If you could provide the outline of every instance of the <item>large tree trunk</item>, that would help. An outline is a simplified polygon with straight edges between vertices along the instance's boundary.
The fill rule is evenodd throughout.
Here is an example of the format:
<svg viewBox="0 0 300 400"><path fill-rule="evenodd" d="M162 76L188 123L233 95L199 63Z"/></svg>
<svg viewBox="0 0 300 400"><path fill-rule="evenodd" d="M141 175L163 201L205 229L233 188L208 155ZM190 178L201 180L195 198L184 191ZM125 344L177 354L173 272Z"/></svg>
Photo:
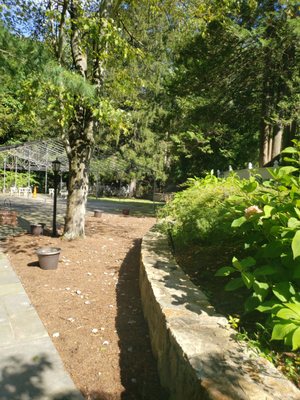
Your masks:
<svg viewBox="0 0 300 400"><path fill-rule="evenodd" d="M260 147L259 162L259 166L262 167L269 162L270 146L270 126L262 119L261 123L260 138Z"/></svg>
<svg viewBox="0 0 300 400"><path fill-rule="evenodd" d="M89 166L94 144L93 135L93 121L91 116L85 116L85 124L84 129L80 132L80 123L78 127L78 121L73 124L69 132L69 142L66 148L69 160L69 181L66 218L64 237L69 240L84 236L85 232L85 222L86 204L88 192L89 172Z"/></svg>
<svg viewBox="0 0 300 400"><path fill-rule="evenodd" d="M90 161L93 149L94 141L94 122L91 110L78 105L76 109L74 118L65 136L66 149L69 161L69 183L64 238L69 240L84 236L85 232L85 220L86 204L88 192L88 182L89 178L88 174ZM83 47L81 33L77 23L80 16L80 3L76 0L70 0L71 34L71 49L74 67L85 81L87 77L87 57Z"/></svg>
<svg viewBox="0 0 300 400"><path fill-rule="evenodd" d="M281 125L276 125L274 128L274 134L272 144L272 152L270 160L271 159L272 159L279 155L282 149L283 131L283 126Z"/></svg>
<svg viewBox="0 0 300 400"><path fill-rule="evenodd" d="M273 134L272 130L272 126L270 122L270 117L272 109L273 103L274 90L273 84L272 53L272 49L268 46L264 49L263 60L263 77L262 86L261 109L260 134L260 145L259 166L262 167L270 161L271 146L270 141ZM264 35L264 39L270 39L274 34L274 27L271 20L270 20ZM265 5L265 11L267 15L274 10L274 0L268 0Z"/></svg>

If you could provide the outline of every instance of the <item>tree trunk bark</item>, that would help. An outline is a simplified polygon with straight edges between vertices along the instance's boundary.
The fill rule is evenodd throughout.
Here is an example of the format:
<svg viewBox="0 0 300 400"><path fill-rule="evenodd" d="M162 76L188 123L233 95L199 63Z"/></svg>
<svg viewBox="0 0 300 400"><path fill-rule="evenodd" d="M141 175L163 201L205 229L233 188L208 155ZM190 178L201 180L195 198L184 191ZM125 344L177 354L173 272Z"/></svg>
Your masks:
<svg viewBox="0 0 300 400"><path fill-rule="evenodd" d="M271 159L279 155L282 149L283 130L283 126L282 125L278 125L274 127L274 133L272 145L272 150Z"/></svg>
<svg viewBox="0 0 300 400"><path fill-rule="evenodd" d="M259 166L262 167L270 161L270 155L269 151L270 147L270 140L272 136L272 127L270 121L271 110L273 105L273 100L274 96L273 89L273 85L272 78L273 80L272 57L272 48L268 46L264 49L263 58L263 73L262 92L261 101L260 144ZM274 33L274 27L270 20L268 25L264 34L264 39L269 39L273 37ZM268 0L265 5L266 18L270 18L268 14L274 11L274 0Z"/></svg>
<svg viewBox="0 0 300 400"><path fill-rule="evenodd" d="M134 196L136 192L136 188L137 182L135 178L134 178L132 179L131 180L131 181L129 185L129 197L134 197Z"/></svg>
<svg viewBox="0 0 300 400"><path fill-rule="evenodd" d="M270 128L268 124L264 121L261 122L260 141L260 151L259 166L262 167L269 162L269 148L270 132Z"/></svg>
<svg viewBox="0 0 300 400"><path fill-rule="evenodd" d="M76 120L69 131L69 142L66 148L69 160L69 182L66 217L64 237L65 239L70 240L80 237L84 237L85 233L85 222L86 204L88 193L89 171L89 166L94 144L93 135L93 120L91 116L86 116L85 127L82 131L78 131L81 125Z"/></svg>

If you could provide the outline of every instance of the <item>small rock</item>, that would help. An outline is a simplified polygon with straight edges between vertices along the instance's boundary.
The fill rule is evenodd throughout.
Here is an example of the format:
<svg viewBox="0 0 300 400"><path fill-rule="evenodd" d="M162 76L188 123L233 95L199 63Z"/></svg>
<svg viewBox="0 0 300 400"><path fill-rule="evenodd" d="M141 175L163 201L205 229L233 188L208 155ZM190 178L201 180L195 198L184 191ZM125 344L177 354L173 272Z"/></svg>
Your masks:
<svg viewBox="0 0 300 400"><path fill-rule="evenodd" d="M90 276L92 275L92 273L88 272L87 271L87 275Z"/></svg>
<svg viewBox="0 0 300 400"><path fill-rule="evenodd" d="M101 344L105 345L109 345L109 341L105 341Z"/></svg>
<svg viewBox="0 0 300 400"><path fill-rule="evenodd" d="M76 321L75 320L75 319L71 317L66 319L69 321L72 322Z"/></svg>
<svg viewBox="0 0 300 400"><path fill-rule="evenodd" d="M101 327L100 330L103 331L106 329L103 327Z"/></svg>
<svg viewBox="0 0 300 400"><path fill-rule="evenodd" d="M84 302L84 304L88 304L87 305L92 303L88 300Z"/></svg>
<svg viewBox="0 0 300 400"><path fill-rule="evenodd" d="M91 332L94 334L98 333L98 329L97 328L93 328Z"/></svg>
<svg viewBox="0 0 300 400"><path fill-rule="evenodd" d="M56 338L60 336L59 332L55 332L55 334L54 332L52 336L55 338Z"/></svg>
<svg viewBox="0 0 300 400"><path fill-rule="evenodd" d="M76 294L81 295L82 292L80 290L76 290Z"/></svg>
<svg viewBox="0 0 300 400"><path fill-rule="evenodd" d="M66 291L69 291L70 289L70 287L65 288Z"/></svg>

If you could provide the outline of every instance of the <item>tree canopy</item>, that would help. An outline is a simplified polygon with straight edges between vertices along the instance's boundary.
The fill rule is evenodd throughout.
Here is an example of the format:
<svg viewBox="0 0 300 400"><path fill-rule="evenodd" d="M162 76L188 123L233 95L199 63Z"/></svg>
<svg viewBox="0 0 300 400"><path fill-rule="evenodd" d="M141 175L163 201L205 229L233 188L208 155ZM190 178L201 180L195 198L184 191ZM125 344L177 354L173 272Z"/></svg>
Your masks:
<svg viewBox="0 0 300 400"><path fill-rule="evenodd" d="M0 67L2 74L0 96L0 132L2 143L26 140L33 137L45 136L62 137L70 163L70 185L66 236L75 237L84 234L83 218L91 157L95 147L104 160L111 156L123 162L124 170L115 178L124 180L141 179L148 175L173 184L181 183L188 177L204 174L211 169L226 170L230 164L235 168L242 167L250 161L255 164L266 165L299 133L299 45L300 33L299 4L295 1L240 1L212 2L204 0L191 0L186 2L151 0L133 1L111 0L51 0L47 2L10 0L4 0L1 10L0 43ZM93 167L94 173L107 170L100 159Z"/></svg>

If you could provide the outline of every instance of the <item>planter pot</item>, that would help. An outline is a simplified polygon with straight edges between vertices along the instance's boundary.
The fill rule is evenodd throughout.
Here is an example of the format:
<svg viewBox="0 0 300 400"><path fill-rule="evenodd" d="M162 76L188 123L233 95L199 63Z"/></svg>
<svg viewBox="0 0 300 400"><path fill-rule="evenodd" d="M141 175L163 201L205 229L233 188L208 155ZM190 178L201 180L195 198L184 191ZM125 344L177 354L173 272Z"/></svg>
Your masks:
<svg viewBox="0 0 300 400"><path fill-rule="evenodd" d="M30 227L30 233L33 235L38 236L42 234L43 232L43 228L41 224L31 224Z"/></svg>
<svg viewBox="0 0 300 400"><path fill-rule="evenodd" d="M56 269L58 264L60 252L61 250L60 248L48 247L42 247L37 249L36 253L38 257L39 263L40 268L47 270Z"/></svg>
<svg viewBox="0 0 300 400"><path fill-rule="evenodd" d="M94 217L101 218L99 217L103 217L102 216L103 211L101 210L94 210Z"/></svg>
<svg viewBox="0 0 300 400"><path fill-rule="evenodd" d="M122 211L123 215L127 215L125 216L129 215L130 211L129 209L123 209Z"/></svg>
<svg viewBox="0 0 300 400"><path fill-rule="evenodd" d="M5 210L1 210L0 213L0 224L3 225L11 225L16 226L17 224L17 215L16 211Z"/></svg>

